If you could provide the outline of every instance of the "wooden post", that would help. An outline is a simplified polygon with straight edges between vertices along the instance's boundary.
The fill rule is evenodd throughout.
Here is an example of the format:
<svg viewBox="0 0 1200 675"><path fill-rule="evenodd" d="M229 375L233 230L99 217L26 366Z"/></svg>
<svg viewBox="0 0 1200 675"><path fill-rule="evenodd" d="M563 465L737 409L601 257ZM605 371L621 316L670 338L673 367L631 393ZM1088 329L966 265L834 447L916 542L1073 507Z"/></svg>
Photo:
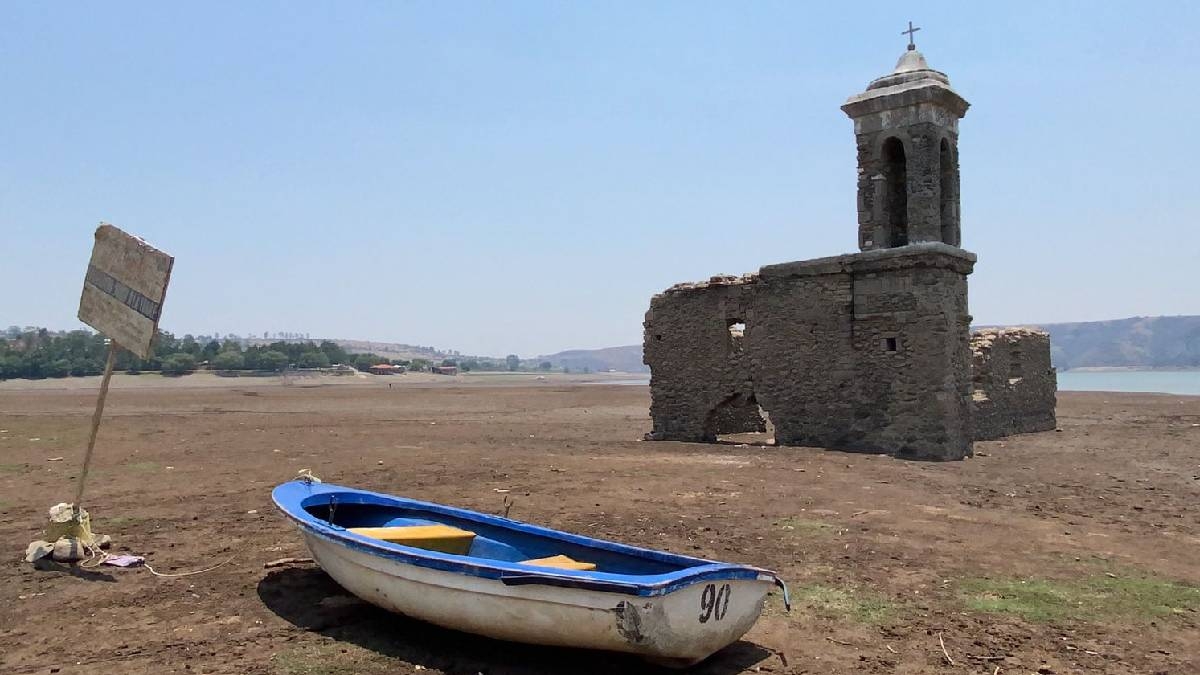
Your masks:
<svg viewBox="0 0 1200 675"><path fill-rule="evenodd" d="M111 377L114 369L117 353L119 348L115 340L110 339L106 364L102 379L96 407L92 421L90 436L79 478L74 504L74 518L79 521L82 510L82 500L100 424Z"/></svg>

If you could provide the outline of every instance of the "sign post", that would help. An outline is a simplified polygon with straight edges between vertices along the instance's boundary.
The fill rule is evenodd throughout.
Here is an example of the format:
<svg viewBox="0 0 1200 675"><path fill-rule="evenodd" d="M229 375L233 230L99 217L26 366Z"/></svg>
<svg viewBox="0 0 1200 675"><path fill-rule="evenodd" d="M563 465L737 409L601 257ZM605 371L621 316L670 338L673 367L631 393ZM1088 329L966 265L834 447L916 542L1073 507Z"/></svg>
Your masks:
<svg viewBox="0 0 1200 675"><path fill-rule="evenodd" d="M101 223L95 233L95 243L85 278L78 314L79 319L109 338L108 353L83 464L79 478L73 510L76 520L81 516L83 495L105 402L119 349L123 348L142 358L149 358L152 354L163 302L174 261L173 257L107 223Z"/></svg>
<svg viewBox="0 0 1200 675"><path fill-rule="evenodd" d="M115 342L109 340L106 364L102 379L96 408L93 416L89 439L83 463L78 482L74 503L74 512L77 520L81 511L82 499L102 415L111 377L114 367L118 348Z"/></svg>

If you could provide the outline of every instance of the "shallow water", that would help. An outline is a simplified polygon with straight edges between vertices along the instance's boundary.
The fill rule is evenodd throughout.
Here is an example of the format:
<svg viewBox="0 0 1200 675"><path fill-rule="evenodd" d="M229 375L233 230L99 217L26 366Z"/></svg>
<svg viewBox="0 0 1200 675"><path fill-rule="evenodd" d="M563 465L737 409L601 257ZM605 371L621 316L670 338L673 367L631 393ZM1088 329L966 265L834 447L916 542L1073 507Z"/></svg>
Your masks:
<svg viewBox="0 0 1200 675"><path fill-rule="evenodd" d="M1200 395L1200 370L1177 371L1063 371L1058 373L1058 389L1065 391L1096 391L1164 393L1186 395Z"/></svg>

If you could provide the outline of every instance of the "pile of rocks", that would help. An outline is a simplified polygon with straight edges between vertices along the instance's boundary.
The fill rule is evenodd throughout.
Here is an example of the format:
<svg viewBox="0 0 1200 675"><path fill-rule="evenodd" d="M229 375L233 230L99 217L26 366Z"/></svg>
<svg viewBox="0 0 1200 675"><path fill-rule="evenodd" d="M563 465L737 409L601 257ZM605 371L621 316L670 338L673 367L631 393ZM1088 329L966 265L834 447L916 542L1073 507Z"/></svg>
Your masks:
<svg viewBox="0 0 1200 675"><path fill-rule="evenodd" d="M111 538L107 535L97 535L91 531L89 513L81 508L77 518L73 504L60 503L49 509L50 523L43 539L31 542L27 548L26 561L32 563L45 558L49 558L57 562L68 563L84 560L93 556L96 550L107 550L111 545Z"/></svg>

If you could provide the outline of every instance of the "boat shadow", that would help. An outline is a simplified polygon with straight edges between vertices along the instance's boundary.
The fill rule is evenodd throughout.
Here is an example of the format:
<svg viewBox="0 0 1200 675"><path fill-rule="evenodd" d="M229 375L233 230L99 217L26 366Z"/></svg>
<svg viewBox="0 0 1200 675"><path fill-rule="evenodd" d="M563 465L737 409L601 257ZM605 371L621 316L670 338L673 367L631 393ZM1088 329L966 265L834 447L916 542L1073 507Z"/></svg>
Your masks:
<svg viewBox="0 0 1200 675"><path fill-rule="evenodd" d="M743 640L733 644L703 662L684 671L672 670L652 665L634 656L576 649L545 647L505 642L442 628L380 609L350 594L319 568L288 568L270 572L258 583L258 594L264 605L281 618L298 627L337 640L349 642L382 655L452 675L530 675L542 673L677 673L723 675L742 672L773 656L773 652Z"/></svg>

